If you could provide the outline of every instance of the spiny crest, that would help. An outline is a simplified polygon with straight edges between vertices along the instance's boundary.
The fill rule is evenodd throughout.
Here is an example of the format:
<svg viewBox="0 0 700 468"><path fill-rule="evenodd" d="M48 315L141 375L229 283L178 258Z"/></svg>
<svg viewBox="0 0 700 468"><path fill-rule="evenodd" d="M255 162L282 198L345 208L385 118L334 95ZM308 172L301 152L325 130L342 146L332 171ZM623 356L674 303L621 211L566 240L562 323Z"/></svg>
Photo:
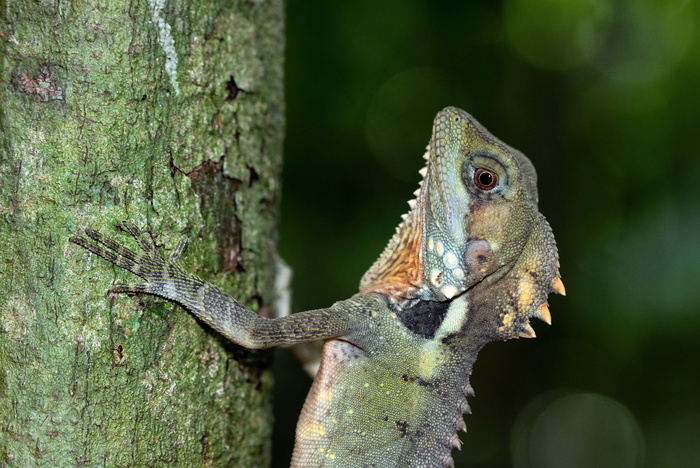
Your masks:
<svg viewBox="0 0 700 468"><path fill-rule="evenodd" d="M378 292L398 300L410 299L420 286L422 278L422 264L420 251L422 242L421 220L423 215L419 201L428 171L427 165L418 171L422 177L418 188L414 193L416 198L408 201L410 211L401 215L402 221L396 229L395 233L379 258L365 274L360 283L360 293ZM425 152L424 159L429 160L429 147Z"/></svg>

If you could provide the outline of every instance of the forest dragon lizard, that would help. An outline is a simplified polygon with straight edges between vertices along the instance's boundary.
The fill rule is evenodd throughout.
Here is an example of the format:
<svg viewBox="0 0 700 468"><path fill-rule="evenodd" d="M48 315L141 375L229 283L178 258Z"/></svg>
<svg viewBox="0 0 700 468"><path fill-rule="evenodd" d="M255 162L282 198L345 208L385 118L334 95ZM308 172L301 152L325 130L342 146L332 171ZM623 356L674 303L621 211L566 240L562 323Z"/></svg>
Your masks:
<svg viewBox="0 0 700 468"><path fill-rule="evenodd" d="M133 224L124 224L144 253L137 253L92 230L85 230L89 239L75 236L69 240L144 279L145 283L113 286L112 293L150 293L177 302L235 343L251 348L262 348L325 339L322 362L299 419L292 466L335 467L428 467L453 466L451 450L460 446L456 431L466 430L462 414L471 412L465 398L474 394L468 382L478 351L489 341L536 336L528 320L534 316L550 324L547 293L564 293L555 241L545 218L538 212L535 168L523 154L499 141L466 112L449 106L437 114L416 199L379 259L361 279L359 294L326 308L270 319L261 317L217 287L185 271L178 263L186 242L181 242L166 260Z"/></svg>

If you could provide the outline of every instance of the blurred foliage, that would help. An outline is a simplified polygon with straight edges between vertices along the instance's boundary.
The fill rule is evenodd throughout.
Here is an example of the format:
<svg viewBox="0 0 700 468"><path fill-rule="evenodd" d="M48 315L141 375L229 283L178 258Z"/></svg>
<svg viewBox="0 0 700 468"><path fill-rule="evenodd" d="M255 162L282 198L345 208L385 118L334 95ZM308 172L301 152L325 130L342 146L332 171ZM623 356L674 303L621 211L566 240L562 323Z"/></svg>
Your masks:
<svg viewBox="0 0 700 468"><path fill-rule="evenodd" d="M478 359L472 380L476 392L462 452L456 455L457 467L700 467L700 156L700 3L688 0L532 0L334 2L289 0L287 11L287 134L281 233L281 253L294 270L294 310L321 308L355 293L359 279L387 243L417 185L433 117L446 104L464 108L501 139L530 156L539 171L540 207L552 226L558 242L567 297L551 297L553 327L535 323L538 339L489 344ZM275 446L276 466L288 465L294 425L309 382L286 355L278 356L279 376L276 405L280 412Z"/></svg>

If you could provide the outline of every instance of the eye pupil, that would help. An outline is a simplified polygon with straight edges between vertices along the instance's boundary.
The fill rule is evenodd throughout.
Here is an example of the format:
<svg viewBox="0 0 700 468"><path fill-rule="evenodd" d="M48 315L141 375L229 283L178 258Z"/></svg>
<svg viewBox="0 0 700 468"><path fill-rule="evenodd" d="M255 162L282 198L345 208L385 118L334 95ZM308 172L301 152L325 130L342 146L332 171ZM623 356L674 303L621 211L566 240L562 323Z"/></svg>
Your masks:
<svg viewBox="0 0 700 468"><path fill-rule="evenodd" d="M475 171L474 176L474 182L480 189L485 190L490 190L494 188L498 183L498 175L491 171L481 168L480 168Z"/></svg>
<svg viewBox="0 0 700 468"><path fill-rule="evenodd" d="M493 182L493 178L492 174L486 172L482 172L479 177L479 181L480 181L482 185L488 186L489 185Z"/></svg>

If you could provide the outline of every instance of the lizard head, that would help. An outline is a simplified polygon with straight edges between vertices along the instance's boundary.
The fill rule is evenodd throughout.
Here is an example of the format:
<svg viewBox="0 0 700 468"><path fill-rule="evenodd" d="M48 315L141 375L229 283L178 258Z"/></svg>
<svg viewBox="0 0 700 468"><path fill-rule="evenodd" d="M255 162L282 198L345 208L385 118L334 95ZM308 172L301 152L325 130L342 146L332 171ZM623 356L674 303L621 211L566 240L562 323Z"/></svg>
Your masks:
<svg viewBox="0 0 700 468"><path fill-rule="evenodd" d="M379 292L400 301L413 299L447 301L469 292L469 302L482 311L480 320L496 321L498 337L535 336L527 320L531 316L537 316L549 323L546 295L550 292L565 293L558 272L558 257L555 241L546 220L539 212L535 169L527 157L497 139L467 113L449 106L436 115L427 154L427 165L421 172L423 179L415 200L409 202L411 209L382 255L361 281L361 292Z"/></svg>

